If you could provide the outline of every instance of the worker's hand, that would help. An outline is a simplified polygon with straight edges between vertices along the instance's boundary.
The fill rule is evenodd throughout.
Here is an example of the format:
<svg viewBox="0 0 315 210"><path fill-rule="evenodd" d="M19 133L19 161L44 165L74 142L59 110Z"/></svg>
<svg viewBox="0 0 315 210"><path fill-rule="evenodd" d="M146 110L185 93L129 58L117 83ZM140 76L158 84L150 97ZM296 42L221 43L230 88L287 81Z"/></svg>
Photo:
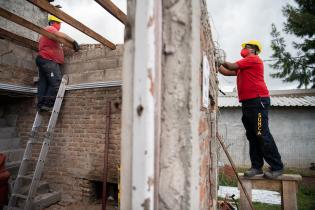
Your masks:
<svg viewBox="0 0 315 210"><path fill-rule="evenodd" d="M79 51L80 47L78 43L74 40L72 43L73 45L73 49L74 47L75 52Z"/></svg>

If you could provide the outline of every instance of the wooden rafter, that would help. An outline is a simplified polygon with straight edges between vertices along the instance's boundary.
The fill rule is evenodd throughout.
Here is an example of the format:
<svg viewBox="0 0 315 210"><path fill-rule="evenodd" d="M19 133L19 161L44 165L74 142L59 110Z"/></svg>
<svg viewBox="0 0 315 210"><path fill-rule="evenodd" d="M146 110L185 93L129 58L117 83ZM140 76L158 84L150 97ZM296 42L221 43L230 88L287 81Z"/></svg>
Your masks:
<svg viewBox="0 0 315 210"><path fill-rule="evenodd" d="M47 0L26 0L38 7L55 16L61 19L65 22L82 32L87 35L103 44L111 49L115 49L116 48L115 44L114 44L99 34L95 32L80 22L64 12L50 4Z"/></svg>
<svg viewBox="0 0 315 210"><path fill-rule="evenodd" d="M37 51L38 49L38 42L36 42L30 39L17 35L2 28L0 28L0 37L4 38L5 39L9 40L23 46L31 49Z"/></svg>
<svg viewBox="0 0 315 210"><path fill-rule="evenodd" d="M126 24L127 20L127 15L118 8L112 1L108 0L95 0L95 1L111 14L124 24Z"/></svg>
<svg viewBox="0 0 315 210"><path fill-rule="evenodd" d="M43 35L49 38L57 41L62 43L66 46L70 48L73 48L73 44L69 41L63 38L59 37L54 34L49 32L42 28L32 23L27 20L16 15L0 7L0 16L1 16L24 27Z"/></svg>

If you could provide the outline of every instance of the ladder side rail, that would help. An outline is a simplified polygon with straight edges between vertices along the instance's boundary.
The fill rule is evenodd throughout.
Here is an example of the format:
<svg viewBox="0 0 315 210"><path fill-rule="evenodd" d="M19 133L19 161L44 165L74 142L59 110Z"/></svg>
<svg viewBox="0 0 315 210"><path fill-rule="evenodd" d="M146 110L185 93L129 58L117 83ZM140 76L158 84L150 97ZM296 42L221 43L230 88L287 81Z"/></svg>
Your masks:
<svg viewBox="0 0 315 210"><path fill-rule="evenodd" d="M62 79L56 98L55 102L49 122L46 133L45 138L43 142L39 157L37 161L37 162L34 174L29 190L27 199L24 208L24 210L30 210L32 206L35 194L36 194L37 189L43 170L46 158L48 153L50 142L51 141L53 137L53 133L57 120L63 99L64 93L65 95L66 85L68 80L66 74Z"/></svg>
<svg viewBox="0 0 315 210"><path fill-rule="evenodd" d="M35 118L30 135L29 139L26 145L26 148L24 152L22 161L20 166L19 169L17 177L14 183L13 189L12 190L12 194L17 194L17 191L20 189L21 185L21 180L19 176L21 175L25 175L25 174L27 170L28 164L27 160L31 158L32 152L32 146L31 142L33 142L35 137L36 137L40 126L42 117L39 112L37 112ZM12 208L16 205L16 197L14 196L10 196L8 207L9 209Z"/></svg>

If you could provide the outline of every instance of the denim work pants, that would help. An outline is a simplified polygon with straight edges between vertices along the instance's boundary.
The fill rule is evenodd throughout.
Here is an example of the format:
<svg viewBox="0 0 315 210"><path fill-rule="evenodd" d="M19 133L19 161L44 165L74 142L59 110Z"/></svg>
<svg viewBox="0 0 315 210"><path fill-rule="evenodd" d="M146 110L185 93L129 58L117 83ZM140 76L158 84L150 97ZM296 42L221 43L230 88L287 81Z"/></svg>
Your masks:
<svg viewBox="0 0 315 210"><path fill-rule="evenodd" d="M279 170L283 169L283 164L279 153L273 137L270 132L268 122L268 112L270 105L270 98L257 98L253 99L250 99L242 102L242 114L243 112L242 121L246 131L246 135L249 142L249 151L252 167L258 169L262 168L265 160L270 166L272 170Z"/></svg>
<svg viewBox="0 0 315 210"><path fill-rule="evenodd" d="M60 64L54 62L50 60L45 59L39 56L37 56L36 60L36 64L38 68L39 75L38 88L38 99L37 108L44 106L52 107L54 104L55 99L62 79L60 68Z"/></svg>

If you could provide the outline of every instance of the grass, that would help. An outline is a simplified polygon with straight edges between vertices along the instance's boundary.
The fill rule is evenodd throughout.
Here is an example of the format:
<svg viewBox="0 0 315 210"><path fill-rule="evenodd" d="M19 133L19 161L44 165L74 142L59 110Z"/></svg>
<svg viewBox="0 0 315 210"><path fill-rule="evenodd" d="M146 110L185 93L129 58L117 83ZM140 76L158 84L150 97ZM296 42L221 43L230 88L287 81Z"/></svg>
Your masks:
<svg viewBox="0 0 315 210"><path fill-rule="evenodd" d="M298 209L301 210L311 210L315 209L315 187L303 185L303 184L299 186L299 190L297 195L298 203ZM219 180L219 185L222 186L231 186L236 187L237 185L237 180L235 176L231 177L225 175L224 173L220 172L218 176ZM254 206L256 210L281 210L281 206L279 205L274 205L261 203L253 202ZM242 168L239 172L243 172Z"/></svg>

